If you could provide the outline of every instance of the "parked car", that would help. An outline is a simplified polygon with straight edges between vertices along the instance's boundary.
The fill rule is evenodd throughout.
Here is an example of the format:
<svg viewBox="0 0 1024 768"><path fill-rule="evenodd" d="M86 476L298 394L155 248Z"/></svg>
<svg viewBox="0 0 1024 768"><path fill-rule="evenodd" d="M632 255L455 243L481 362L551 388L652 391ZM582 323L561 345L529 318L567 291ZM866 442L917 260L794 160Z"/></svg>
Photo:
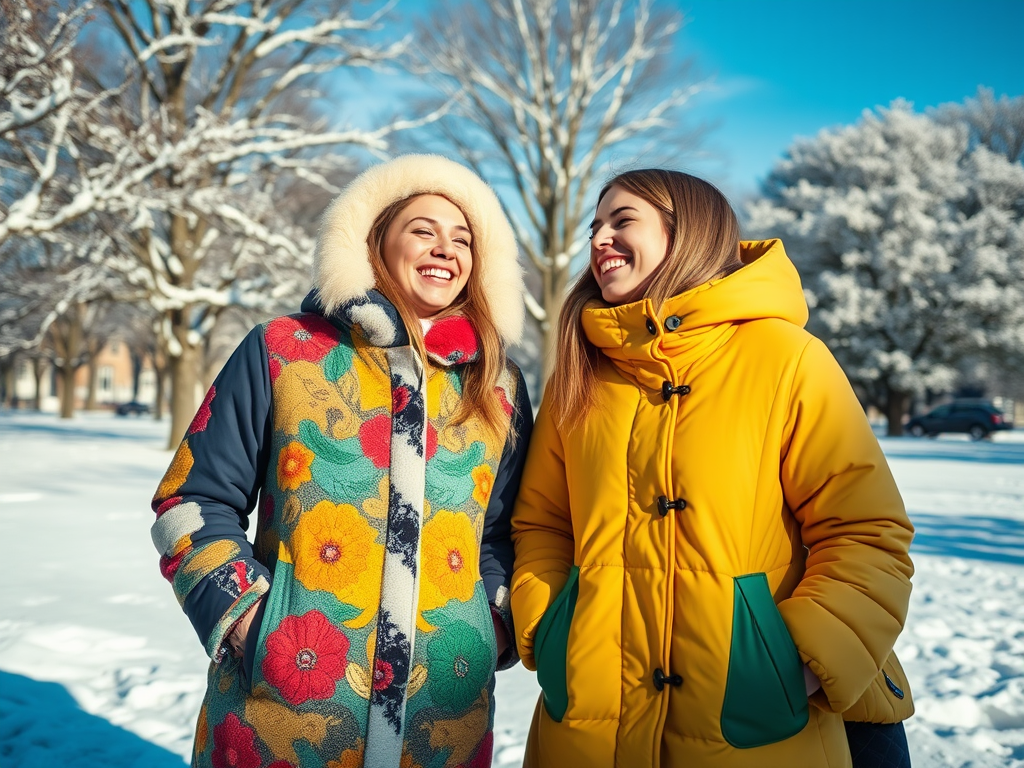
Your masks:
<svg viewBox="0 0 1024 768"><path fill-rule="evenodd" d="M135 416L148 415L151 413L151 407L147 404L135 401L119 404L116 408L116 415L121 416L137 415Z"/></svg>
<svg viewBox="0 0 1024 768"><path fill-rule="evenodd" d="M926 414L912 418L907 424L907 431L915 437L930 436L951 432L968 434L972 440L981 440L994 431L1013 429L1013 424L1007 421L1003 413L990 402L982 400L973 401L956 401L936 407Z"/></svg>

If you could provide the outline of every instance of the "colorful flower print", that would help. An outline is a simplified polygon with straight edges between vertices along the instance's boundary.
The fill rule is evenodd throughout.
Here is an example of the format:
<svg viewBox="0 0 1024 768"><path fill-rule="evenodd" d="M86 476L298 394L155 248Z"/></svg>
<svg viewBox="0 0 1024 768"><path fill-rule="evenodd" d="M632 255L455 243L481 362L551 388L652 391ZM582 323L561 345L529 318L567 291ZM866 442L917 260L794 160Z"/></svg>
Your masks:
<svg viewBox="0 0 1024 768"><path fill-rule="evenodd" d="M364 743L362 739L357 739L355 748L347 749L343 751L337 760L331 760L326 764L326 768L363 768L364 762Z"/></svg>
<svg viewBox="0 0 1024 768"><path fill-rule="evenodd" d="M276 357L271 357L268 362L269 372L272 384L275 384L282 370L282 364L280 359Z"/></svg>
<svg viewBox="0 0 1024 768"><path fill-rule="evenodd" d="M165 499L176 494L184 483L194 463L194 458L186 438L182 442L177 450L167 471L164 476L154 499Z"/></svg>
<svg viewBox="0 0 1024 768"><path fill-rule="evenodd" d="M383 690L390 686L394 679L394 672L391 664L381 659L376 659L374 666L373 679L372 686L374 690Z"/></svg>
<svg viewBox="0 0 1024 768"><path fill-rule="evenodd" d="M195 734L195 752L200 753L205 751L209 734L208 711L207 705L203 704L200 711Z"/></svg>
<svg viewBox="0 0 1024 768"><path fill-rule="evenodd" d="M465 764L465 768L490 768L493 756L493 731L488 731L478 748L472 760Z"/></svg>
<svg viewBox="0 0 1024 768"><path fill-rule="evenodd" d="M191 423L188 432L189 435L205 431L212 416L211 404L216 394L216 388L211 386L204 399L204 400Z"/></svg>
<svg viewBox="0 0 1024 768"><path fill-rule="evenodd" d="M490 666L491 652L480 633L466 622L461 620L454 620L438 630L427 649L429 676L428 683L431 696L435 703L453 712L463 711L480 697L482 691L486 689L491 672Z"/></svg>
<svg viewBox="0 0 1024 768"><path fill-rule="evenodd" d="M495 387L495 392L506 415L511 417L513 410L513 406L509 401L505 389L501 387Z"/></svg>
<svg viewBox="0 0 1024 768"><path fill-rule="evenodd" d="M295 490L304 482L308 481L312 478L310 467L315 458L315 454L298 441L291 441L281 449L278 460L277 471L278 484L282 489Z"/></svg>
<svg viewBox="0 0 1024 768"><path fill-rule="evenodd" d="M493 488L495 477L491 467L487 464L482 464L472 470L471 475L474 483L473 498L477 501L480 506L486 510Z"/></svg>
<svg viewBox="0 0 1024 768"><path fill-rule="evenodd" d="M472 521L464 514L439 509L425 525L422 532L421 559L423 578L420 597L420 610L425 611L442 606L453 598L466 603L472 597L479 570L479 553L476 534Z"/></svg>
<svg viewBox="0 0 1024 768"><path fill-rule="evenodd" d="M411 752L408 751L407 744L403 744L403 751L400 758L399 768L422 768L419 764L415 762Z"/></svg>
<svg viewBox="0 0 1024 768"><path fill-rule="evenodd" d="M355 607L357 616L376 606L379 600L380 580L383 562L383 546L376 542L378 533L354 507L346 504L336 505L329 501L323 501L301 516L291 540L291 548L294 558L295 576L306 589L331 592L342 602Z"/></svg>
<svg viewBox="0 0 1024 768"><path fill-rule="evenodd" d="M289 704L298 705L310 699L323 700L334 695L337 681L344 676L347 663L347 654L350 644L348 639L321 611L313 610L301 616L286 616L266 640L266 653L262 665L263 676Z"/></svg>
<svg viewBox="0 0 1024 768"><path fill-rule="evenodd" d="M214 747L211 757L211 761L214 768L258 768L261 763L260 755L255 746L255 733L252 729L242 724L238 717L233 713L229 713L222 723L214 727L213 732Z"/></svg>
<svg viewBox="0 0 1024 768"><path fill-rule="evenodd" d="M385 468L390 465L391 420L387 414L380 414L364 422L359 430L359 440L364 455L371 460L376 468Z"/></svg>
<svg viewBox="0 0 1024 768"><path fill-rule="evenodd" d="M469 320L461 316L451 316L434 322L428 330L424 338L427 353L444 364L451 365L469 363L477 358L479 344L477 335Z"/></svg>
<svg viewBox="0 0 1024 768"><path fill-rule="evenodd" d="M300 360L316 363L320 362L337 343L338 333L329 322L315 315L305 315L300 319L289 317L281 317L269 323L265 334L268 350L279 355L289 362Z"/></svg>
<svg viewBox="0 0 1024 768"><path fill-rule="evenodd" d="M473 495L475 484L472 474L474 469L484 463L485 453L485 444L480 441L475 441L457 453L442 445L438 448L435 455L427 462L426 473L426 497L433 505L440 508L459 508ZM444 434L450 435L457 430L445 430Z"/></svg>

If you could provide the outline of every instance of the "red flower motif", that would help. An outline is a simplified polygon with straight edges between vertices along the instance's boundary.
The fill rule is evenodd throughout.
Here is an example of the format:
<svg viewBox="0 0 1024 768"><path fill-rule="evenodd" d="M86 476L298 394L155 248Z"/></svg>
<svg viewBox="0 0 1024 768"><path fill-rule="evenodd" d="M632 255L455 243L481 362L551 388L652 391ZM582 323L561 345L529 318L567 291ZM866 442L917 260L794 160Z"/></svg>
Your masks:
<svg viewBox="0 0 1024 768"><path fill-rule="evenodd" d="M266 493L262 499L260 514L260 520L264 525L268 525L273 518L275 505L273 496L270 493Z"/></svg>
<svg viewBox="0 0 1024 768"><path fill-rule="evenodd" d="M505 390L501 387L495 387L494 390L500 401L501 405L507 416L511 417L513 411L513 407L507 397Z"/></svg>
<svg viewBox="0 0 1024 768"><path fill-rule="evenodd" d="M183 558L187 554L192 551L192 547L187 547L172 557L164 556L161 557L159 563L160 570L165 579L172 583Z"/></svg>
<svg viewBox="0 0 1024 768"><path fill-rule="evenodd" d="M380 414L363 423L359 430L359 438L362 451L372 462L376 468L387 468L390 462L391 421L387 414Z"/></svg>
<svg viewBox="0 0 1024 768"><path fill-rule="evenodd" d="M280 691L283 698L292 705L298 705L310 699L327 699L334 695L337 680L344 676L347 665L348 638L318 610L312 610L299 617L291 616L284 618L276 630L266 640L266 654L262 666L264 678Z"/></svg>
<svg viewBox="0 0 1024 768"><path fill-rule="evenodd" d="M277 354L289 362L300 360L316 363L320 362L337 343L338 333L330 323L316 315L304 315L300 317L281 317L271 322L266 329L266 339L269 351Z"/></svg>
<svg viewBox="0 0 1024 768"><path fill-rule="evenodd" d="M392 394L392 407L393 413L399 413L408 405L410 398L408 387L402 386L394 390Z"/></svg>
<svg viewBox="0 0 1024 768"><path fill-rule="evenodd" d="M269 360L269 371L272 384L275 383L282 370L282 364L279 358L275 357L271 357Z"/></svg>
<svg viewBox="0 0 1024 768"><path fill-rule="evenodd" d="M478 748L474 756L463 768L490 768L492 763L493 751L493 732L488 731Z"/></svg>
<svg viewBox="0 0 1024 768"><path fill-rule="evenodd" d="M472 362L478 354L479 340L471 323L465 317L454 315L437 321L431 325L424 338L424 342L427 352L450 365Z"/></svg>
<svg viewBox="0 0 1024 768"><path fill-rule="evenodd" d="M212 385L205 397L203 402L193 419L189 428L188 434L193 434L205 431L212 416L211 404L216 394L216 389Z"/></svg>
<svg viewBox="0 0 1024 768"><path fill-rule="evenodd" d="M243 725L235 713L229 713L223 722L213 728L214 747L211 757L213 768L258 768L261 762L259 754L255 746L255 735L252 729Z"/></svg>
<svg viewBox="0 0 1024 768"><path fill-rule="evenodd" d="M433 424L428 421L427 427L426 448L426 460L430 461L436 453L438 446L438 436L437 431Z"/></svg>
<svg viewBox="0 0 1024 768"><path fill-rule="evenodd" d="M383 690L390 686L394 679L394 674L391 663L378 659L375 662L373 676L373 689L377 691Z"/></svg>

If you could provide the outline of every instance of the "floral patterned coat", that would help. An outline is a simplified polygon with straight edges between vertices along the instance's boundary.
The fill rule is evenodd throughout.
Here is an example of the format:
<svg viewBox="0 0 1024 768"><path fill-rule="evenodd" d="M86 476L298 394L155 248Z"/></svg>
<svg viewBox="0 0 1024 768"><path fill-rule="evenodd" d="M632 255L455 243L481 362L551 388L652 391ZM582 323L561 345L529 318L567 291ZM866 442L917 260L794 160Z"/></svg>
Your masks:
<svg viewBox="0 0 1024 768"><path fill-rule="evenodd" d="M328 310L321 286L307 297L301 314L278 318L251 331L230 358L207 395L156 494L153 539L161 555L161 568L213 661L197 728L193 765L221 767L486 766L491 762L494 672L517 662L514 648L498 660L491 614L499 616L513 638L508 592L513 560L509 520L532 427L532 413L521 372L510 362L496 389L508 419L502 433L487 430L476 416L455 425L464 372L478 359L478 338L467 320L454 316L434 323L424 336L429 360L419 363L395 308L373 288ZM224 641L236 622L258 601L243 659L228 654ZM254 545L245 538L249 513L258 515Z"/></svg>

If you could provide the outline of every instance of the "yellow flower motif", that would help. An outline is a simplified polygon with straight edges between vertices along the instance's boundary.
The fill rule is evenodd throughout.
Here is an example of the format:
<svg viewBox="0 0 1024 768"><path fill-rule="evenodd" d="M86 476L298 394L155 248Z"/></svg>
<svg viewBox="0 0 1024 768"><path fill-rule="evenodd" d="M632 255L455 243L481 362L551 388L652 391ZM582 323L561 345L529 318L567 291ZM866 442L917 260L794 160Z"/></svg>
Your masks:
<svg viewBox="0 0 1024 768"><path fill-rule="evenodd" d="M172 497L183 485L194 463L194 458L186 438L180 444L164 477L157 491L156 498L163 500Z"/></svg>
<svg viewBox="0 0 1024 768"><path fill-rule="evenodd" d="M421 613L444 605L453 598L466 603L472 596L479 572L479 554L477 538L472 522L467 515L439 509L423 527L421 551L422 577L419 605ZM431 626L424 621L420 628Z"/></svg>
<svg viewBox="0 0 1024 768"><path fill-rule="evenodd" d="M209 729L207 718L208 713L206 704L202 704L197 724L195 739L195 749L197 754L201 753L205 750L207 742Z"/></svg>
<svg viewBox="0 0 1024 768"><path fill-rule="evenodd" d="M352 749L347 749L342 752L338 760L333 760L328 762L326 768L362 768L363 764L364 748L364 743L362 739L357 739L356 747Z"/></svg>
<svg viewBox="0 0 1024 768"><path fill-rule="evenodd" d="M489 464L482 464L471 471L471 476L474 482L473 498L486 510L492 492L495 478L493 472Z"/></svg>
<svg viewBox="0 0 1024 768"><path fill-rule="evenodd" d="M366 625L378 603L383 561L383 546L377 543L377 532L362 516L354 506L346 504L336 505L329 501L323 501L302 515L292 537L290 549L294 562L295 576L309 591L321 590L333 593L339 600L363 610L363 614L345 623L355 627Z"/></svg>
<svg viewBox="0 0 1024 768"><path fill-rule="evenodd" d="M314 453L298 441L292 441L280 450L277 467L277 478L280 489L295 490L303 483L311 479L310 467L315 457Z"/></svg>

